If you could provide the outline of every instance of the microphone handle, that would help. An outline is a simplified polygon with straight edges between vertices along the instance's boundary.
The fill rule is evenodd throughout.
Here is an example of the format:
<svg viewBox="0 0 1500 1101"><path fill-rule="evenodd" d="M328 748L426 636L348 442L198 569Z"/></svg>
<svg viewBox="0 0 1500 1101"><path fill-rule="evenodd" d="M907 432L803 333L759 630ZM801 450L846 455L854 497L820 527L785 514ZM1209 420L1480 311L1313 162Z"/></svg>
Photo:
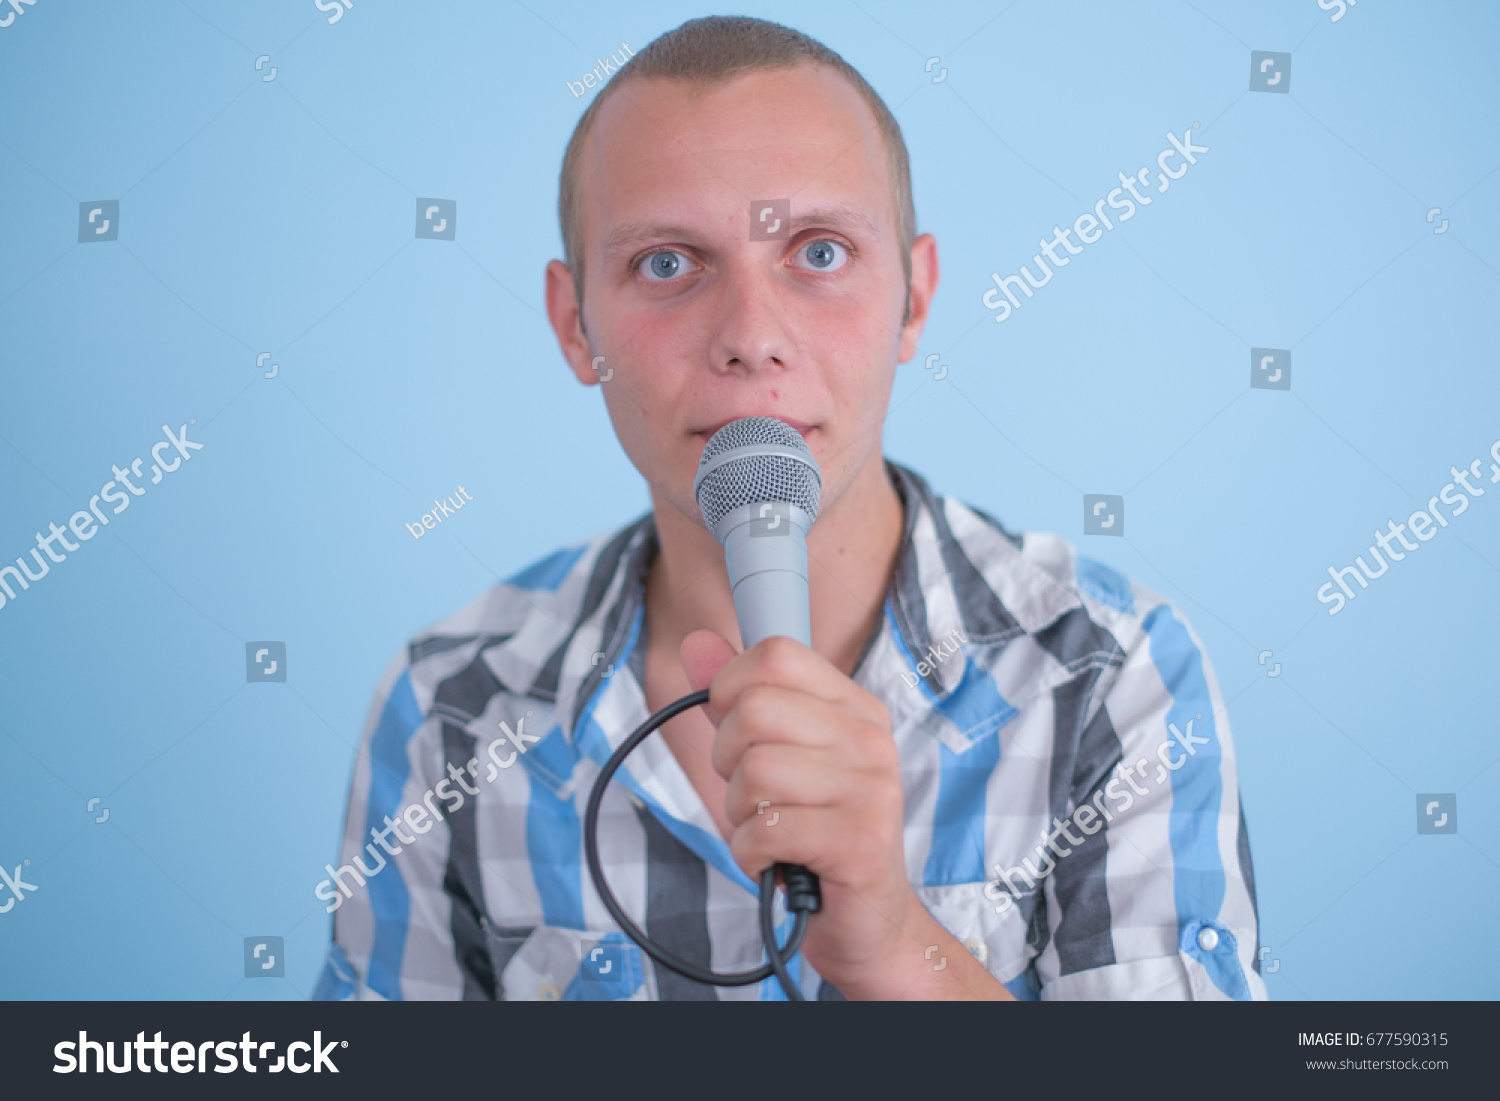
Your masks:
<svg viewBox="0 0 1500 1101"><path fill-rule="evenodd" d="M726 516L722 540L742 641L746 649L773 635L784 635L810 646L810 622L807 574L806 530L812 518L784 503L761 502ZM803 865L779 864L789 913L817 913L822 905L818 877Z"/></svg>
<svg viewBox="0 0 1500 1101"><path fill-rule="evenodd" d="M725 551L727 569L743 644L746 650L769 636L782 635L811 646L806 535L813 521L805 512L784 503L763 502L736 509L725 517L716 533Z"/></svg>

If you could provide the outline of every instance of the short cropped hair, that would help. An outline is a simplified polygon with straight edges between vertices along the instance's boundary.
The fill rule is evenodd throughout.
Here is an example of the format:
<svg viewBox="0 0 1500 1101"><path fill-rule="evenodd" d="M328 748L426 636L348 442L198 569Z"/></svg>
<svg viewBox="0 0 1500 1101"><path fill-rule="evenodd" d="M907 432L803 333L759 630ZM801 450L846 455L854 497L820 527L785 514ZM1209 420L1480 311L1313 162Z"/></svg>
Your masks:
<svg viewBox="0 0 1500 1101"><path fill-rule="evenodd" d="M911 278L911 251L916 232L908 152L899 125L878 93L838 54L807 35L779 24L754 18L721 16L693 19L660 36L622 65L591 103L578 122L566 148L560 176L558 213L567 261L581 306L584 280L583 246L579 214L579 170L584 143L604 102L630 81L658 78L674 79L702 87L710 87L749 72L792 67L806 62L829 67L843 76L869 105L884 139L897 216L899 249L908 292Z"/></svg>

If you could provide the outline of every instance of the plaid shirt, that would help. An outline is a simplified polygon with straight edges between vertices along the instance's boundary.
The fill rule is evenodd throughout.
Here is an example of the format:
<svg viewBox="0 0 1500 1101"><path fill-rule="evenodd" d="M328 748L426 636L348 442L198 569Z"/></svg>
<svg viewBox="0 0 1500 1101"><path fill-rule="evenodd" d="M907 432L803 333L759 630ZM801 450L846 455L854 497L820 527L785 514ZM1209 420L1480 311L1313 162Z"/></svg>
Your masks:
<svg viewBox="0 0 1500 1101"><path fill-rule="evenodd" d="M934 917L1019 998L1263 999L1251 862L1230 734L1218 683L1191 629L1169 603L1048 534L1012 534L983 513L932 493L919 475L887 464L904 506L904 540L882 615L852 678L888 707L904 779L905 854L911 886ZM650 514L615 533L542 559L413 641L382 679L355 765L340 864L316 890L334 916L333 942L314 997L398 999L780 999L776 979L742 989L705 987L656 966L616 928L587 877L580 824L592 782L614 748L649 715L644 696L644 582L658 542ZM729 972L761 963L755 884L739 870L703 803L661 738L651 737L631 756L602 801L600 856L614 893L654 940L698 964ZM792 973L811 1000L843 997L799 955Z"/></svg>

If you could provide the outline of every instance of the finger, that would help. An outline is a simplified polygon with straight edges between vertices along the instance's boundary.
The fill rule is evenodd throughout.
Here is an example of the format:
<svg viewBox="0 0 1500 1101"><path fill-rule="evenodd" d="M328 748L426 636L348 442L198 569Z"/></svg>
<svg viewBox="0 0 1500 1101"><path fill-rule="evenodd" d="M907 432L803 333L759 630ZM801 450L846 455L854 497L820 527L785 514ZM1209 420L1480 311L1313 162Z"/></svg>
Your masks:
<svg viewBox="0 0 1500 1101"><path fill-rule="evenodd" d="M737 656L737 652L731 643L711 630L701 629L689 633L683 640L680 647L680 657L692 691L696 692L709 686L720 670ZM718 725L716 714L710 703L704 709L711 721Z"/></svg>
<svg viewBox="0 0 1500 1101"><path fill-rule="evenodd" d="M737 769L729 778L725 798L725 810L730 823L736 826L750 818L759 817L763 824L774 821L773 811L796 806L833 806L851 799L859 775L837 767L838 758L826 750L790 745L760 744L752 747L744 754Z"/></svg>
<svg viewBox="0 0 1500 1101"><path fill-rule="evenodd" d="M860 696L869 697L839 670L810 648L792 639L782 636L772 636L755 645L721 668L712 683L712 703L717 714L727 715L743 692L753 685L767 684L800 690L805 694L833 702L851 702Z"/></svg>
<svg viewBox="0 0 1500 1101"><path fill-rule="evenodd" d="M779 816L774 827L762 824L774 812L770 807L765 816L754 816L740 823L730 836L730 848L737 865L753 879L774 862L804 865L819 875L881 868L888 858L887 839L875 828L858 831L850 831L847 810L842 808L806 807L791 806L774 811Z"/></svg>
<svg viewBox="0 0 1500 1101"><path fill-rule="evenodd" d="M827 847L816 843L822 832L805 814L811 808L799 807L772 807L762 816L754 816L737 824L729 839L731 854L736 864L752 879L757 879L765 868L776 863L802 864L817 873L823 870Z"/></svg>
<svg viewBox="0 0 1500 1101"><path fill-rule="evenodd" d="M846 754L857 755L868 750L879 754L874 743L887 742L893 747L888 725L867 722L854 714L848 706L810 697L798 691L758 684L742 694L735 707L724 715L713 743L711 759L717 773L727 779L738 765L740 757L749 746L760 743L790 744L824 748L842 747Z"/></svg>

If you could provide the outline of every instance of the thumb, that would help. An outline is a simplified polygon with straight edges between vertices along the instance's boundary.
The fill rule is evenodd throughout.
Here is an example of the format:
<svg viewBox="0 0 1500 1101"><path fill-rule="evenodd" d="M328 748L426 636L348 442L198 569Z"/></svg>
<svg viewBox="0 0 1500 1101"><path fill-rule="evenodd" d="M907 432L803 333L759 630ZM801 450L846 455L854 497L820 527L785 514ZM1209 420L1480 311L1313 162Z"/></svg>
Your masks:
<svg viewBox="0 0 1500 1101"><path fill-rule="evenodd" d="M710 687L712 681L722 667L738 655L731 643L711 630L701 629L690 633L683 639L680 649L680 657L691 688L694 692ZM711 707L704 705L711 720L718 724Z"/></svg>

